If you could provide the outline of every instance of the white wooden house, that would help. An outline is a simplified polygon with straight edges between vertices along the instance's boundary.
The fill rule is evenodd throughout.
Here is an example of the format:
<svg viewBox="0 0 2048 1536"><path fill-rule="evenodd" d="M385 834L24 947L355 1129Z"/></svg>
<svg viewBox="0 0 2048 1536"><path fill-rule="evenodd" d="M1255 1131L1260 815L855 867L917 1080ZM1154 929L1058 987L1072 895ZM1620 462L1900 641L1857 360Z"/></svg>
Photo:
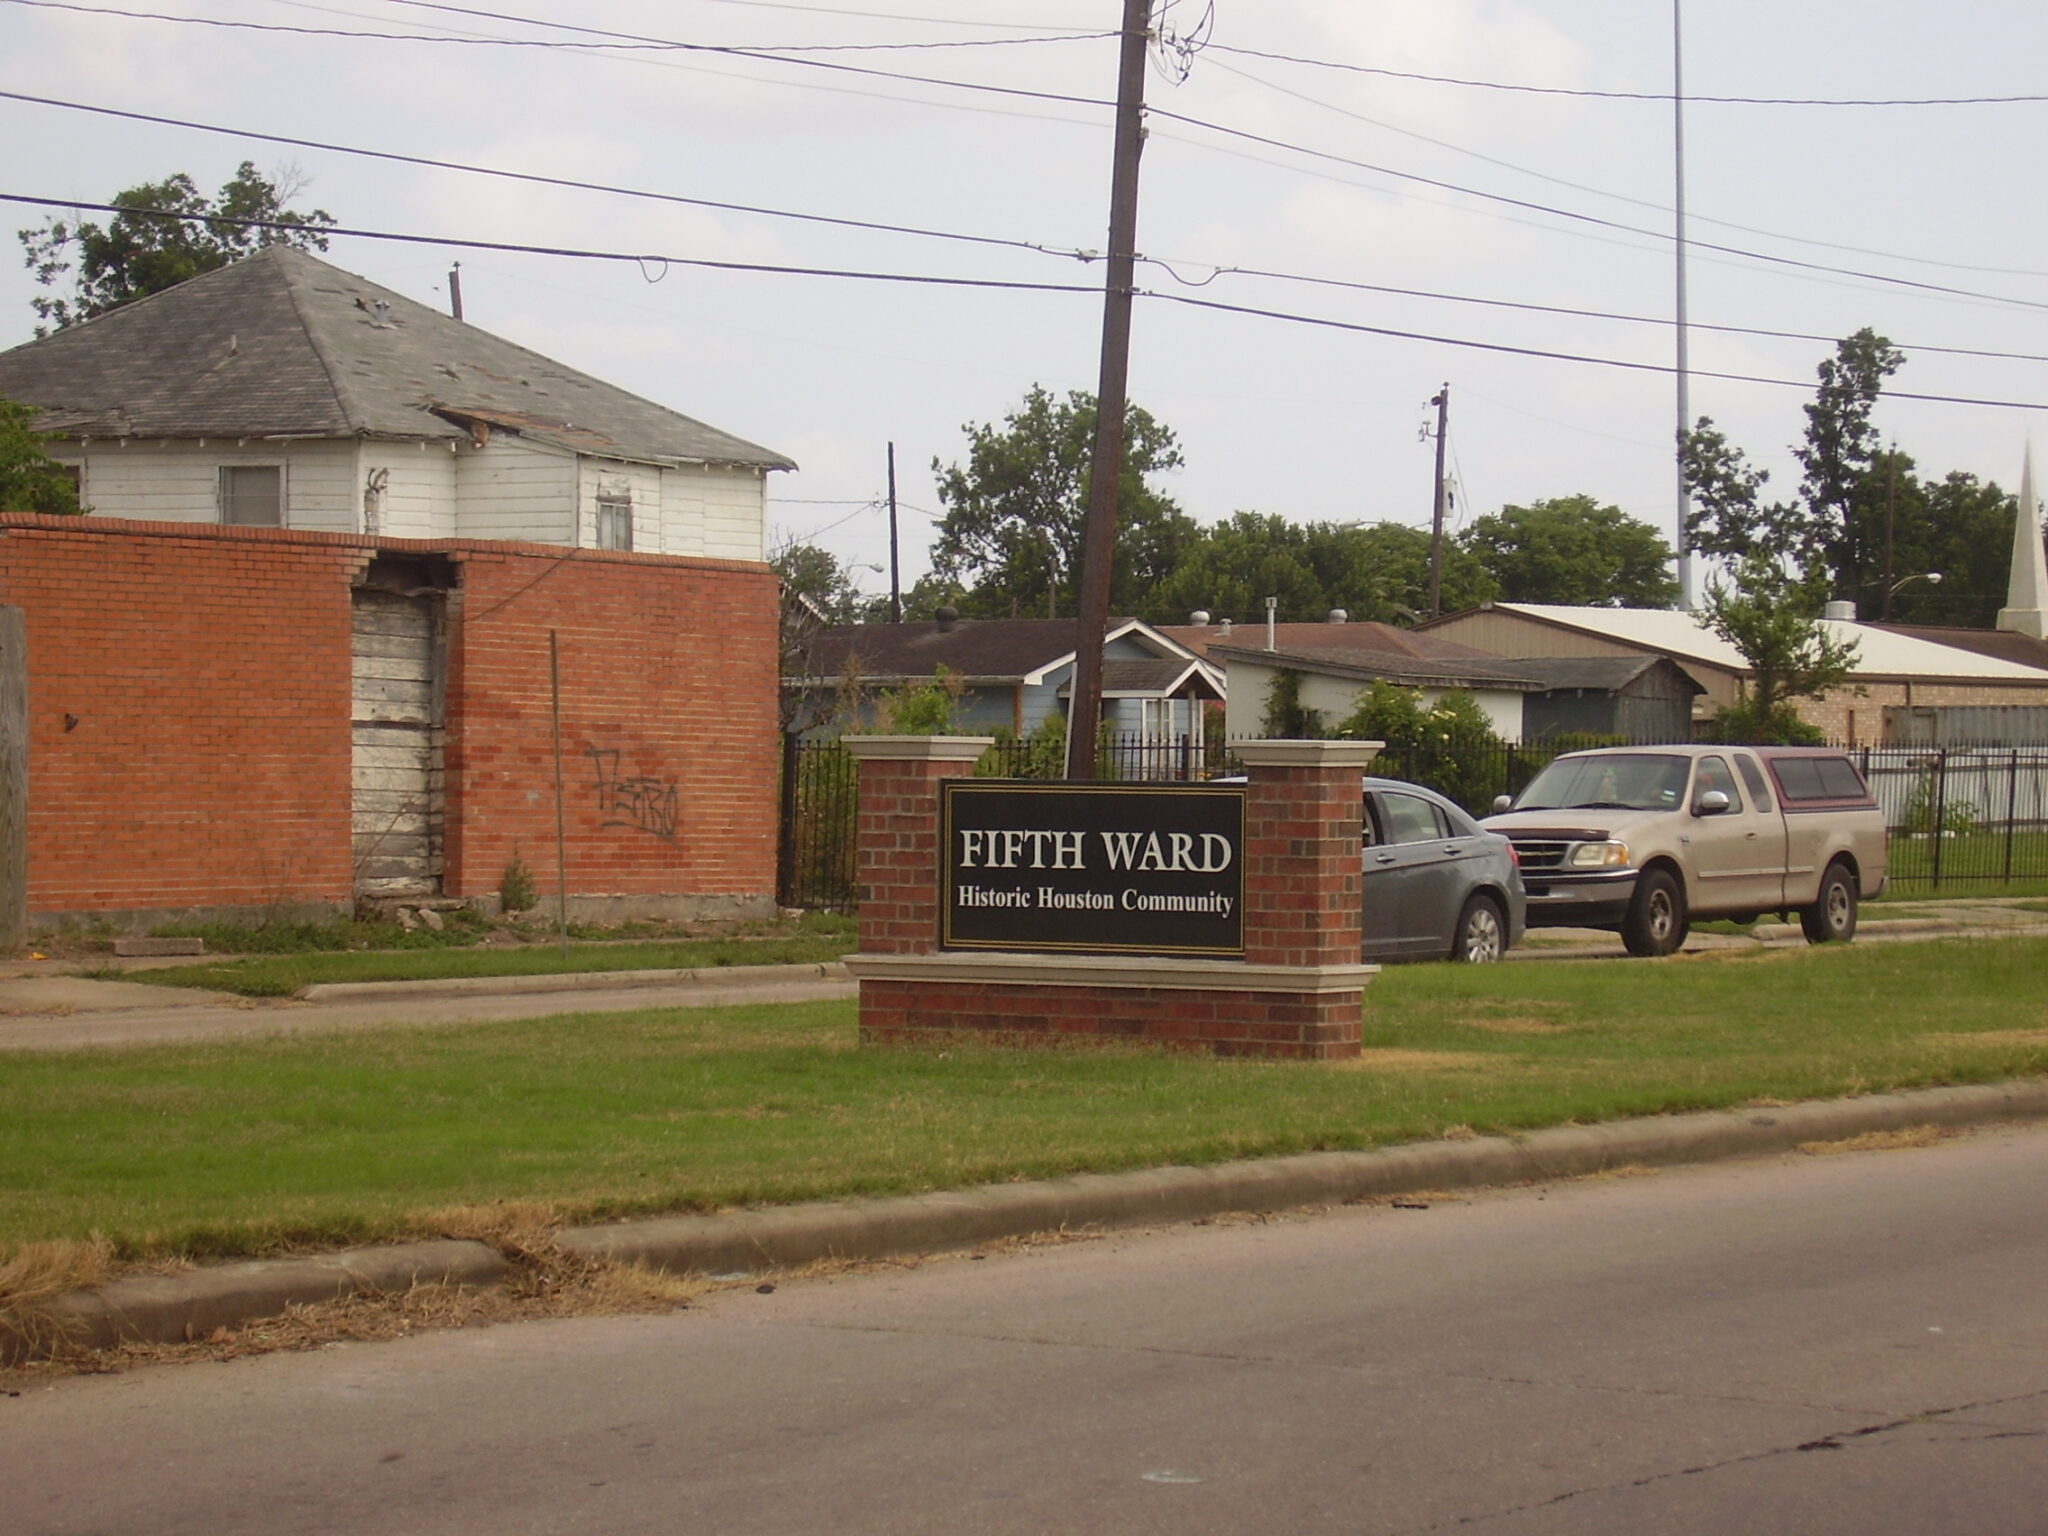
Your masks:
<svg viewBox="0 0 2048 1536"><path fill-rule="evenodd" d="M766 473L796 467L787 458L638 397L282 244L76 326L0 354L0 395L40 408L36 426L57 435L48 452L77 471L81 503L95 516L257 525L419 539L492 539L754 560L764 557Z"/></svg>

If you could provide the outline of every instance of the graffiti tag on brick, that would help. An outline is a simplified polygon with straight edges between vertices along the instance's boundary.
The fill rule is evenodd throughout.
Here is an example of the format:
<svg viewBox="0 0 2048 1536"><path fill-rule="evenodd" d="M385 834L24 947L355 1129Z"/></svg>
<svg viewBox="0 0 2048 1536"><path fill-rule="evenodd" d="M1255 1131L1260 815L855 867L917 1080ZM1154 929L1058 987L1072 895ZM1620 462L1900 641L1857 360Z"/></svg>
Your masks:
<svg viewBox="0 0 2048 1536"><path fill-rule="evenodd" d="M671 842L676 839L679 821L679 794L676 779L662 780L648 775L621 776L621 750L587 747L593 762L598 805L605 827L630 827Z"/></svg>

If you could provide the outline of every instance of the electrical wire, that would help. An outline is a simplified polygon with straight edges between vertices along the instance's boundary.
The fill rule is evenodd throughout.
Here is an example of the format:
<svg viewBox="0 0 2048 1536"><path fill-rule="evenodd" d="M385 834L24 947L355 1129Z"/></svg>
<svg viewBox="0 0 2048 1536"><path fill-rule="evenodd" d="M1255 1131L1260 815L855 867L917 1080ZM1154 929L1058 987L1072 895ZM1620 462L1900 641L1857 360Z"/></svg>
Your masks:
<svg viewBox="0 0 2048 1536"><path fill-rule="evenodd" d="M1211 47L1217 52L1350 73L1483 90L1577 98L1672 103L1673 92L1612 91L1481 80L1390 69L1212 43ZM1805 98L1684 94L1686 104L1879 108L2029 104L2048 101L2048 94L2027 94L1910 98Z"/></svg>
<svg viewBox="0 0 2048 1536"><path fill-rule="evenodd" d="M762 57L769 53L769 46L711 45L662 40L580 42L557 39L507 38L478 34L418 34L315 27L222 18L188 16L77 3L73 0L3 0L7 3L39 9L273 34L435 44L540 49L697 52ZM873 52L1025 46L1072 41L1098 41L1116 36L1112 32L1014 38L880 43L814 44L772 44L774 54L845 52ZM558 22L529 24L561 26Z"/></svg>
<svg viewBox="0 0 2048 1536"><path fill-rule="evenodd" d="M340 237L621 263L655 262L701 269L786 276L821 277L925 286L1098 295L1094 286L1046 284L917 274L735 262L678 256L559 247L335 226L319 226L322 237ZM1134 296L1198 309L1361 334L1538 359L1665 375L1675 373L1674 366L1424 333L1135 288ZM74 209L301 234L308 232L303 224L198 213L124 208L119 205L0 192L0 201L56 209ZM2045 410L2048 404L1892 390L1886 390L1887 398L2003 409ZM1809 390L1812 381L1692 369L1691 377Z"/></svg>
<svg viewBox="0 0 2048 1536"><path fill-rule="evenodd" d="M275 144L545 186L847 228L1038 252L1089 263L1098 258L1095 251L1049 247L1033 242L748 205L527 172L516 171L218 125L0 90L1 99Z"/></svg>
<svg viewBox="0 0 2048 1536"><path fill-rule="evenodd" d="M1499 168L1555 185L1664 214L1676 214L1673 206L1561 177L1377 119L1338 104L1281 85L1214 60L1211 66L1259 87L1349 119ZM1998 267L1910 255L1789 234L1693 212L1691 221L1790 243L1941 268L2001 276L2048 277L2042 269Z"/></svg>

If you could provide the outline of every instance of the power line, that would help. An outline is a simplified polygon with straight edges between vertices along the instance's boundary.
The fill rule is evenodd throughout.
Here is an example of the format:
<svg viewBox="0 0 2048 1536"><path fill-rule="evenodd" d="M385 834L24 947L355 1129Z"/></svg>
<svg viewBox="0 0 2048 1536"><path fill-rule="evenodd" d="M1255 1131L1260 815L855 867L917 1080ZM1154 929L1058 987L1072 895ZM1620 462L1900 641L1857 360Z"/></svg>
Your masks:
<svg viewBox="0 0 2048 1536"><path fill-rule="evenodd" d="M1232 304L1151 290L1139 290L1139 296L1202 309L1330 329L1550 361L1559 361L1663 375L1676 373L1673 365L1608 358L1408 331L1257 307ZM2048 405L2006 400L1942 395L1887 389L1883 393L1890 399L2008 409L2031 410L2048 409ZM1692 377L1806 390L1814 388L1812 380L1793 380L1707 370L1690 369Z"/></svg>
<svg viewBox="0 0 2048 1536"><path fill-rule="evenodd" d="M820 277L921 286L1100 295L1094 285L1049 284L859 270L734 262L667 255L547 246L321 225L320 235L620 263L651 264L770 275ZM1206 310L1367 335L1636 372L1669 374L1671 366L1403 330L1138 288L1134 296ZM0 201L55 209L75 209L303 234L307 227L282 221L123 207L118 205L0 192ZM1887 398L2005 409L2048 410L2048 404L1886 390ZM1696 377L1806 390L1813 388L1812 381L1694 370Z"/></svg>
<svg viewBox="0 0 2048 1536"><path fill-rule="evenodd" d="M480 35L398 33L193 16L80 4L73 0L4 0L10 4L76 13L272 34L450 45L540 49L730 53L756 57L766 54L767 48L701 44L662 40L577 42L558 39L509 38ZM772 45L776 53L874 52L1026 46L1069 41L1098 41L1117 34L1099 32L1014 38L918 42ZM563 26L558 23L528 22L533 25Z"/></svg>
<svg viewBox="0 0 2048 1536"><path fill-rule="evenodd" d="M1669 205L1561 177L1377 119L1338 104L1286 87L1218 61L1213 66L1259 87L1364 124L1500 168L1569 189L1666 214L1675 212ZM1787 242L1929 266L1996 275L2045 277L2048 273L2038 269L1996 267L1909 255L1790 234L1694 213L1693 221Z"/></svg>
<svg viewBox="0 0 2048 1536"><path fill-rule="evenodd" d="M1083 261L1095 260L1094 251L1055 248L1033 242L764 207L504 169L218 125L0 90L1 99L287 146L540 185L854 229L1024 250Z"/></svg>
<svg viewBox="0 0 2048 1536"><path fill-rule="evenodd" d="M1668 243L1671 237L1663 232L1511 196L1486 191L1329 152L1155 107L1153 116L1233 138L1430 187L1571 221ZM1824 264L1705 241L1689 240L1687 245L1768 264L1846 276L1931 293L1992 301L2021 308L2048 309L2047 303Z"/></svg>
<svg viewBox="0 0 2048 1536"><path fill-rule="evenodd" d="M725 4L755 9L838 16L861 19L911 22L930 25L1031 32L1057 32L1065 29L1034 24L908 15L790 3L779 0L702 0L702 3ZM428 3L428 0L386 0L394 4L414 4L421 8L460 11L461 7Z"/></svg>
<svg viewBox="0 0 2048 1536"><path fill-rule="evenodd" d="M1357 74L1474 89L1575 98L1671 103L1672 92L1609 91L1471 79L1389 69L1218 44L1209 45L1217 52ZM1697 95L1687 92L1687 104L1874 108L2026 104L2048 101L2048 94L2026 94L1914 98L1787 98Z"/></svg>
<svg viewBox="0 0 2048 1536"><path fill-rule="evenodd" d="M775 51L679 43L642 35L556 22L537 22L513 14L419 0L388 0L465 15L537 25L664 49L715 53L722 56L788 64L955 89L1073 105L1108 107L1113 103L1097 98L883 70L824 60L786 56ZM1163 109L1148 108L1151 115L1240 140L1490 202L1663 242L1670 237L1658 231L1400 170ZM1704 241L1690 241L1694 247L1757 262L1834 275L1943 295L2029 308L2048 308L2048 304L1820 263ZM9 0L18 4L73 6L66 0ZM346 151L341 146L312 146ZM1777 234L1771 238L1801 239Z"/></svg>
<svg viewBox="0 0 2048 1536"><path fill-rule="evenodd" d="M648 266L675 267L964 288L1033 292L1097 294L1100 288L1094 285L1060 284L729 261L651 253L551 246L377 230L338 225L320 225L311 230L323 237L336 236L410 244L637 264L645 271ZM0 201L49 208L111 213L132 218L158 218L250 229L308 233L307 225L281 221L231 217L215 213L192 213L0 192Z"/></svg>

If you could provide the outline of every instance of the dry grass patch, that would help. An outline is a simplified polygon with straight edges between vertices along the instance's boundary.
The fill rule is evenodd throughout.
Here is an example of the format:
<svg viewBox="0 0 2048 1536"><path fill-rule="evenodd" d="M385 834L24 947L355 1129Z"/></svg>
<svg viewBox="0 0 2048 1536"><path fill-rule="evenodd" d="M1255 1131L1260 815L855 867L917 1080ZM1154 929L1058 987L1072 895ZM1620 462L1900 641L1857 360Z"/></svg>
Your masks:
<svg viewBox="0 0 2048 1536"><path fill-rule="evenodd" d="M67 1293L102 1283L113 1272L113 1246L101 1237L84 1240L59 1240L25 1244L0 1260L0 1358L20 1347L37 1354L62 1349L72 1327L55 1308L55 1303Z"/></svg>
<svg viewBox="0 0 2048 1536"><path fill-rule="evenodd" d="M1803 1154L1821 1156L1873 1151L1900 1150L1930 1146L1950 1138L1956 1133L1946 1128L1930 1124L1895 1130L1877 1131L1835 1141L1819 1141L1800 1143L1797 1150Z"/></svg>
<svg viewBox="0 0 2048 1536"><path fill-rule="evenodd" d="M1359 1057L1332 1064L1343 1070L1369 1070L1396 1073L1418 1073L1442 1071L1499 1070L1504 1064L1500 1057L1477 1052L1436 1051L1396 1048L1365 1048Z"/></svg>
<svg viewBox="0 0 2048 1536"><path fill-rule="evenodd" d="M1542 1035L1563 1033L1572 1026L1566 1023L1529 1016L1505 1016L1492 1018L1477 1018L1458 1021L1461 1027L1491 1033L1518 1035Z"/></svg>
<svg viewBox="0 0 2048 1536"><path fill-rule="evenodd" d="M2048 1028L1992 1031L1931 1033L1919 1037L1923 1042L1945 1048L1961 1045L2033 1046L2048 1045Z"/></svg>

